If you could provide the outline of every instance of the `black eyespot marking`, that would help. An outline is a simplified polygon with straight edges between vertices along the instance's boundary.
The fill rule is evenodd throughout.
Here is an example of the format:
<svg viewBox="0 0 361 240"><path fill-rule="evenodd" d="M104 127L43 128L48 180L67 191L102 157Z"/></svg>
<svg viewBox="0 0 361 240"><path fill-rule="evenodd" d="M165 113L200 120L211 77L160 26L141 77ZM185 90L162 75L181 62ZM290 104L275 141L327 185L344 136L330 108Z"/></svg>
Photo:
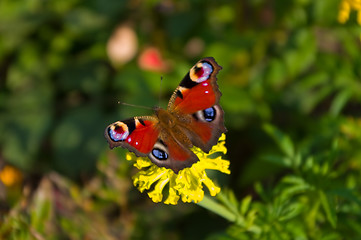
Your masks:
<svg viewBox="0 0 361 240"><path fill-rule="evenodd" d="M167 147L167 146L162 139L157 140L164 146Z"/></svg>
<svg viewBox="0 0 361 240"><path fill-rule="evenodd" d="M183 95L181 91L178 89L176 92L177 96L181 98L182 99L183 99Z"/></svg>
<svg viewBox="0 0 361 240"><path fill-rule="evenodd" d="M196 66L194 68L195 73L196 73L204 68ZM203 63L205 62L204 60Z"/></svg>
<svg viewBox="0 0 361 240"><path fill-rule="evenodd" d="M198 121L199 121L199 117L198 117L197 113L193 113L195 114L192 114L193 118Z"/></svg>
<svg viewBox="0 0 361 240"><path fill-rule="evenodd" d="M158 148L154 148L152 151L152 155L157 159L163 161L167 159L168 159L168 154L164 151Z"/></svg>
<svg viewBox="0 0 361 240"><path fill-rule="evenodd" d="M146 126L143 120L139 118L138 121L144 126Z"/></svg>
<svg viewBox="0 0 361 240"><path fill-rule="evenodd" d="M198 83L194 81L191 80L189 73L186 73L188 74L184 77L179 86L190 89L191 88L197 85Z"/></svg>
<svg viewBox="0 0 361 240"><path fill-rule="evenodd" d="M133 118L125 120L122 122L127 125L129 130L129 134L133 132L135 129L135 119Z"/></svg>
<svg viewBox="0 0 361 240"><path fill-rule="evenodd" d="M203 110L203 114L204 118L207 122L211 122L215 120L216 116L216 109L213 107Z"/></svg>

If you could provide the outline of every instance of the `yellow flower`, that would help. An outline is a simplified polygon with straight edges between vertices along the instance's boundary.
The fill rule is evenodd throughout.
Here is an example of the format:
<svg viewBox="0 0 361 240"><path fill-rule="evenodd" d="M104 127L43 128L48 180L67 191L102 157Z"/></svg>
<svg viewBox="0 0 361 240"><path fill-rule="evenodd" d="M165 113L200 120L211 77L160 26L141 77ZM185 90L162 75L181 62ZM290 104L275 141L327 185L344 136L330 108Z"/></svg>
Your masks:
<svg viewBox="0 0 361 240"><path fill-rule="evenodd" d="M217 170L230 175L229 164L230 164L228 160L222 159L222 156L212 157L215 155L219 155L219 153L226 154L227 150L225 146L225 134L222 134L217 143L208 154L195 147L191 149L198 157L201 160L189 167L179 171L177 175L173 170L162 167L159 167L154 164L147 158L137 157L132 153L127 153L126 159L135 161L134 166L140 169L146 168L140 171L135 175L133 177L134 186L138 186L139 191L149 190L152 186L152 190L148 194L154 203L163 201L163 196L165 195L164 203L176 205L180 199L184 202L191 202L198 203L203 199L204 195L203 185L207 187L211 196L214 196L220 192L220 188L214 184L212 180L208 178L205 169Z"/></svg>
<svg viewBox="0 0 361 240"><path fill-rule="evenodd" d="M7 165L3 167L0 172L0 181L3 182L4 185L8 187L11 187L21 182L22 180L22 173L17 169L16 168L9 165Z"/></svg>
<svg viewBox="0 0 361 240"><path fill-rule="evenodd" d="M348 20L351 10L356 10L357 12L357 21L360 26L361 24L361 0L342 0L339 7L339 11L338 20L340 23L344 23Z"/></svg>

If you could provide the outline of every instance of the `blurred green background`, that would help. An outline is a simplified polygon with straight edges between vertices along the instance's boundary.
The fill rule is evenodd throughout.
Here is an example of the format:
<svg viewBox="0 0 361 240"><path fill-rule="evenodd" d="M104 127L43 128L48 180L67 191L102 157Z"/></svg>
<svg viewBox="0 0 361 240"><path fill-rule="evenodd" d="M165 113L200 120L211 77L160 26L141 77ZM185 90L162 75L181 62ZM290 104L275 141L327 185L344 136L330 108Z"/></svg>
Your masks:
<svg viewBox="0 0 361 240"><path fill-rule="evenodd" d="M271 1L264 0L172 1L73 0L59 1L31 0L0 0L0 166L3 175L0 190L0 238L9 239L361 239L361 217L361 81L360 27L356 21L356 11L351 12L349 21L343 24L337 22L341 0L312 1L308 0ZM115 121L135 116L151 114L151 110L130 107L117 104L122 102L150 107L158 105L165 107L172 92L193 64L201 58L211 56L224 68L218 75L218 83L223 94L221 104L224 109L227 132L228 158L231 162L231 176L215 175L216 182L228 189L219 202L233 211L237 218L236 222L231 223L193 204L181 204L174 206L152 203L145 193L141 194L132 186L131 177L135 172L130 163L124 160L124 150L117 149L110 151L103 136L105 127Z"/></svg>

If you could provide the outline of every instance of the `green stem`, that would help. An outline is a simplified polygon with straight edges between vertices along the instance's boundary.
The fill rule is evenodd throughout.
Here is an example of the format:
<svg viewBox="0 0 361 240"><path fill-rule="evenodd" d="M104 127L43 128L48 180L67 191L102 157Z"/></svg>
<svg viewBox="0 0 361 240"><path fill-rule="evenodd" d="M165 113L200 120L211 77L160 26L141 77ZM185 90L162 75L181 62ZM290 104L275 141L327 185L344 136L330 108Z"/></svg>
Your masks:
<svg viewBox="0 0 361 240"><path fill-rule="evenodd" d="M234 213L231 212L231 211L215 201L214 198L208 197L209 196L204 196L203 200L198 203L197 204L208 210L209 210L218 215L226 219L231 222L235 222L236 221L236 217Z"/></svg>

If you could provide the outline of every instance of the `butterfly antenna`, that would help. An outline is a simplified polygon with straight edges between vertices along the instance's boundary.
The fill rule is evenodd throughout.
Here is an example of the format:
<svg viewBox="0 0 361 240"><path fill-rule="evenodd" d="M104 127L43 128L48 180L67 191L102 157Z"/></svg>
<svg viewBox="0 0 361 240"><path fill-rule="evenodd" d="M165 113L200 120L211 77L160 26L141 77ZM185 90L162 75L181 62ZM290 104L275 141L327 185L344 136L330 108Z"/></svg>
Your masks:
<svg viewBox="0 0 361 240"><path fill-rule="evenodd" d="M162 88L163 76L161 76L160 81L159 97L158 107L159 106L160 108L161 100L162 92Z"/></svg>
<svg viewBox="0 0 361 240"><path fill-rule="evenodd" d="M118 104L122 104L122 105L134 107L139 108L148 109L152 110L152 108L144 106L131 104L122 102L118 102Z"/></svg>

